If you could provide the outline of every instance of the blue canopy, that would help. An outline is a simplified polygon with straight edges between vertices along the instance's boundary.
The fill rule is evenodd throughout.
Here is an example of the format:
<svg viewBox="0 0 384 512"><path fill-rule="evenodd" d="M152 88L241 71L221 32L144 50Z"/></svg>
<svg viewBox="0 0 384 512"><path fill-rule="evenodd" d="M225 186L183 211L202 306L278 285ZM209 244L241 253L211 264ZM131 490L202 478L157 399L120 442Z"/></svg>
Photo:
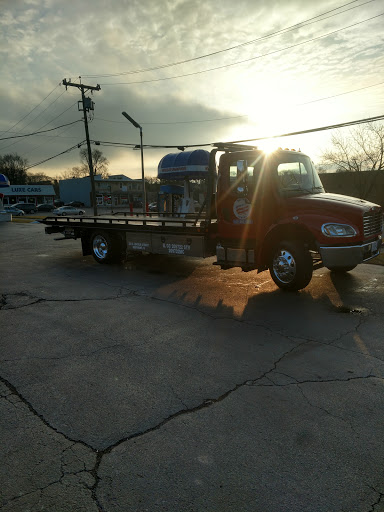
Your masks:
<svg viewBox="0 0 384 512"><path fill-rule="evenodd" d="M188 177L192 179L202 179L207 178L208 174L209 160L209 152L205 150L195 150L191 151L165 155L161 160L158 166L158 178L174 180L180 180Z"/></svg>
<svg viewBox="0 0 384 512"><path fill-rule="evenodd" d="M4 174L0 174L0 187L2 188L11 186L10 185L10 183L8 179Z"/></svg>

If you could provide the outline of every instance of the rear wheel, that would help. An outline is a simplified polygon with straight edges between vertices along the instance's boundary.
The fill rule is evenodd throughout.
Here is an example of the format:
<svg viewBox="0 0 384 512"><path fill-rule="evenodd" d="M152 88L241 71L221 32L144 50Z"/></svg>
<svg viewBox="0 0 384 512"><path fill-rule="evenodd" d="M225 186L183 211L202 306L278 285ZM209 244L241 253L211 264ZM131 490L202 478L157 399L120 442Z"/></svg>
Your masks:
<svg viewBox="0 0 384 512"><path fill-rule="evenodd" d="M92 254L95 260L100 263L110 263L121 259L121 245L119 240L108 233L104 232L97 232L92 237L91 246L92 250Z"/></svg>
<svg viewBox="0 0 384 512"><path fill-rule="evenodd" d="M355 265L351 265L353 266L337 267L327 267L331 272L338 273L344 273L348 272L352 270L357 266Z"/></svg>
<svg viewBox="0 0 384 512"><path fill-rule="evenodd" d="M286 240L276 244L271 254L269 268L271 276L275 283L282 289L292 291L296 291L305 288L309 283L312 277L313 269L313 264L311 255L302 242L291 240Z"/></svg>

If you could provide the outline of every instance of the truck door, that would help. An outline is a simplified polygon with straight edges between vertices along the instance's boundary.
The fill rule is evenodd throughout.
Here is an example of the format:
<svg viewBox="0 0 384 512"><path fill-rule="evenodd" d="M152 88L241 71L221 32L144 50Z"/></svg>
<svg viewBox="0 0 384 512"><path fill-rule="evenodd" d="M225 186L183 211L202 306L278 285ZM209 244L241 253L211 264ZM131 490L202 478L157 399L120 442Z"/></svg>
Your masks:
<svg viewBox="0 0 384 512"><path fill-rule="evenodd" d="M261 151L228 153L221 156L219 164L217 195L218 233L220 239L227 243L242 246L255 246L260 222L260 211L261 205L265 156Z"/></svg>

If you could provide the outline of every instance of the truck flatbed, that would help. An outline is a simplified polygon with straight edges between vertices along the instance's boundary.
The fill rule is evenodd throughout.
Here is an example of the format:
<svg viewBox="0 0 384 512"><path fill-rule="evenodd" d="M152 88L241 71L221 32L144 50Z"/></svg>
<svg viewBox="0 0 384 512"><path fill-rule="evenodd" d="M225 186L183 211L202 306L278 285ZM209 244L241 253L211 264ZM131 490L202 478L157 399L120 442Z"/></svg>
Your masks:
<svg viewBox="0 0 384 512"><path fill-rule="evenodd" d="M141 252L158 254L181 255L197 257L206 257L214 254L214 245L211 240L210 234L214 225L195 218L152 216L142 215L122 218L112 215L106 216L47 217L39 221L47 226L45 230L47 234L62 233L63 237L55 240L76 239L81 238L84 255L92 254L98 262L102 263L111 261L136 252Z"/></svg>
<svg viewBox="0 0 384 512"><path fill-rule="evenodd" d="M190 232L201 233L202 222L205 226L203 219L179 217L170 217L154 215L149 216L137 215L130 217L118 217L115 215L105 215L101 216L80 216L72 217L68 216L60 217L53 216L44 218L40 222L52 228L46 232L61 231L63 227L74 227L90 229L94 228L113 229L117 229L121 228L125 231L135 231L139 229L141 231L165 231L182 232L186 231Z"/></svg>

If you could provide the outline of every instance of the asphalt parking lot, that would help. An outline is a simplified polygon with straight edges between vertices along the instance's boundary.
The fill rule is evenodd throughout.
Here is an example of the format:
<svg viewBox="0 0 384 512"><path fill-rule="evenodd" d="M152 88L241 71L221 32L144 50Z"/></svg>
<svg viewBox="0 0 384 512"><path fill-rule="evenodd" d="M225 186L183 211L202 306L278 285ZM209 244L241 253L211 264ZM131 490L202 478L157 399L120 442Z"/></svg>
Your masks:
<svg viewBox="0 0 384 512"><path fill-rule="evenodd" d="M243 273L238 269L223 271L212 265L212 261L142 256L120 265L99 265L90 257L82 257L80 241L56 241L45 233L42 224L0 223L0 314L1 336L0 377L1 396L0 431L0 510L7 512L79 512L164 512L384 512L384 318L384 266L362 264L343 278L322 269L316 271L309 287L295 294L280 292L266 273Z"/></svg>

